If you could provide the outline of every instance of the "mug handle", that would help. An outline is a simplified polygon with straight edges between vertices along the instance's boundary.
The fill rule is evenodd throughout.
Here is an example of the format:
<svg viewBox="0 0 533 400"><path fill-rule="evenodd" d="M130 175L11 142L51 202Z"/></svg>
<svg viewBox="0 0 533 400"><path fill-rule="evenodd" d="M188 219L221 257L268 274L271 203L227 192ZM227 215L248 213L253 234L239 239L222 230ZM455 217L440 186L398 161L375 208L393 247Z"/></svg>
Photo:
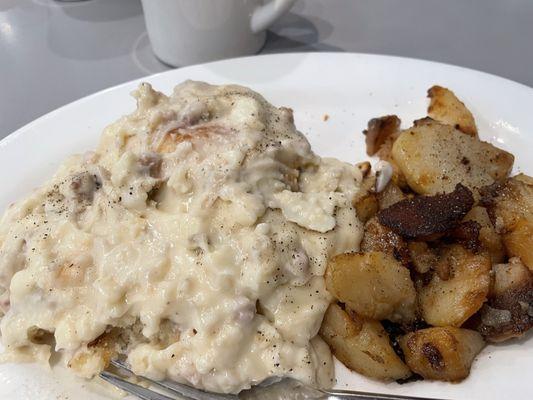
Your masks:
<svg viewBox="0 0 533 400"><path fill-rule="evenodd" d="M256 8L251 17L250 26L253 33L258 33L265 30L273 23L284 14L292 7L296 0L273 0L257 8Z"/></svg>

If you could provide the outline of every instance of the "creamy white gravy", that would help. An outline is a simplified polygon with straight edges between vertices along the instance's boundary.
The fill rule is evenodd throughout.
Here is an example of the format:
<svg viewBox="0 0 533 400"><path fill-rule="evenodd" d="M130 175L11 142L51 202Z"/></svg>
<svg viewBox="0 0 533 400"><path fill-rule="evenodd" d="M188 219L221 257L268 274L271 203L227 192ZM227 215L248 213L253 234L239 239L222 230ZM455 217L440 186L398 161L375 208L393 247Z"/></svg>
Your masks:
<svg viewBox="0 0 533 400"><path fill-rule="evenodd" d="M304 136L295 129L291 110L272 106L254 91L238 86L213 86L198 82L187 82L176 87L172 95L167 97L143 83L135 93L138 109L105 129L97 151L68 159L52 179L27 198L10 206L0 222L0 302L4 315L0 324L6 359L48 360L53 342L55 351L62 353L70 369L86 378L96 375L117 352L124 354L135 372L155 379L170 378L214 391L237 392L272 376L289 376L310 384L331 386L332 362L328 347L316 336L330 299L322 279L329 256L358 249L362 230L351 203L363 179L358 169L349 164L316 156Z"/></svg>

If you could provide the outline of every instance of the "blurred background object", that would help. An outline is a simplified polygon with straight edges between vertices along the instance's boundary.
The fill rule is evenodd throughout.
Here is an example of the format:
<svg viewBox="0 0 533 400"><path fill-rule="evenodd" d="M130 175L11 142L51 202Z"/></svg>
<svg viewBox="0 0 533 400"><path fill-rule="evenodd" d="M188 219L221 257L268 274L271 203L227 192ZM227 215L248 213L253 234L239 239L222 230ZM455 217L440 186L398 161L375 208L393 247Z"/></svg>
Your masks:
<svg viewBox="0 0 533 400"><path fill-rule="evenodd" d="M261 53L305 51L344 51L395 55L439 61L477 69L500 75L533 87L533 23L533 0L298 0L292 9L270 27ZM140 0L89 0L74 2L62 2L54 0L0 0L0 138L5 136L41 115L81 97L111 86L171 68L154 57L147 34Z"/></svg>
<svg viewBox="0 0 533 400"><path fill-rule="evenodd" d="M290 9L296 0L215 0L142 0L147 32L155 55L165 63L174 66L183 66L216 60L254 54L262 48L266 39L266 29Z"/></svg>

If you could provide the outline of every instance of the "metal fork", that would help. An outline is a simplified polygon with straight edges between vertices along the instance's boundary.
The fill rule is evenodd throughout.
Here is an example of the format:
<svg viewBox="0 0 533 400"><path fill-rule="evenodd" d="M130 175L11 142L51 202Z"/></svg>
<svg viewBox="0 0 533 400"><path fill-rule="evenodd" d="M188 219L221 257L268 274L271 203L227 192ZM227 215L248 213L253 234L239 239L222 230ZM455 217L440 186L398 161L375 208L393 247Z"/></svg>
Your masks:
<svg viewBox="0 0 533 400"><path fill-rule="evenodd" d="M314 389L292 379L286 378L277 382L264 385L259 385L249 390L245 390L237 395L208 392L180 383L166 380L162 381L154 381L145 377L136 377L151 384L158 391L146 388L130 382L115 374L107 371L100 372L100 377L115 386L143 400L174 400L178 399L193 400L246 400L250 399L265 400L278 400L288 399L289 392L292 400L355 400L431 400L426 398L382 394L343 390L336 390ZM125 363L114 359L111 364L121 372L134 375ZM159 390L165 393L160 393Z"/></svg>

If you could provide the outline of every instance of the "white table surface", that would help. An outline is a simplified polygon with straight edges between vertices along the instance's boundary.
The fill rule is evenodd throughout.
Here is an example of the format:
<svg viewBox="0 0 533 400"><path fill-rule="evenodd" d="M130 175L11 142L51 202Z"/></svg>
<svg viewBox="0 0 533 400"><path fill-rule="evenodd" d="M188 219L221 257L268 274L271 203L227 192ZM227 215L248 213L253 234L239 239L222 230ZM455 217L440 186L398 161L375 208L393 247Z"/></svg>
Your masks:
<svg viewBox="0 0 533 400"><path fill-rule="evenodd" d="M343 51L387 54L426 59L464 66L496 74L533 87L533 0L299 0L293 9L272 27L263 53L295 51ZM0 138L5 136L34 119L60 106L99 90L133 79L169 69L153 56L146 33L140 0L90 0L74 3L57 2L53 0L0 0Z"/></svg>

